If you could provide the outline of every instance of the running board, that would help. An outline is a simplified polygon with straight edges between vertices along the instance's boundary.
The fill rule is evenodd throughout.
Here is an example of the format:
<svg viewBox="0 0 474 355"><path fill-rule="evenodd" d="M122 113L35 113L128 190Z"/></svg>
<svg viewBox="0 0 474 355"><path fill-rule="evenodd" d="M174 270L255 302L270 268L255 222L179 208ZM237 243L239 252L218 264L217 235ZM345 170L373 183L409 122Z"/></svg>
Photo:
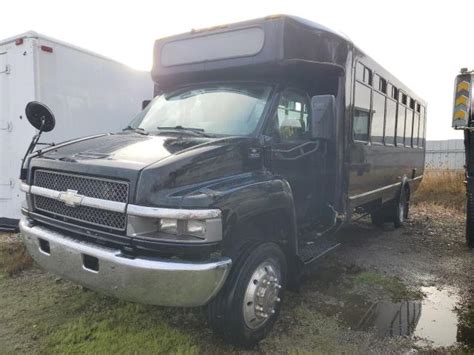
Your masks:
<svg viewBox="0 0 474 355"><path fill-rule="evenodd" d="M308 242L304 245L299 247L299 251L298 255L300 259L304 264L308 264L313 262L327 254L335 250L342 245L338 241L323 239L321 238L314 241Z"/></svg>

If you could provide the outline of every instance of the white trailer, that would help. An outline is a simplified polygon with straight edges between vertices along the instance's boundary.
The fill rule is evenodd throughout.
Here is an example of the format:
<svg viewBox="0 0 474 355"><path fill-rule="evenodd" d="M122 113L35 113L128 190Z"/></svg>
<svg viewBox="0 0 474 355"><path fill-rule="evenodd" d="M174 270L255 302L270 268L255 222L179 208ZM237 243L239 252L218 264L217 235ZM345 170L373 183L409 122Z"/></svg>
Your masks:
<svg viewBox="0 0 474 355"><path fill-rule="evenodd" d="M134 70L120 63L83 49L33 32L28 32L0 42L0 229L6 229L15 226L20 214L22 196L19 187L19 175L21 160L35 131L25 117L25 105L30 101L39 101L49 106L57 119L55 131L43 134L41 142L59 142L73 138L92 134L118 131L126 127L131 120L141 109L143 101L153 97L153 84L149 72Z"/></svg>

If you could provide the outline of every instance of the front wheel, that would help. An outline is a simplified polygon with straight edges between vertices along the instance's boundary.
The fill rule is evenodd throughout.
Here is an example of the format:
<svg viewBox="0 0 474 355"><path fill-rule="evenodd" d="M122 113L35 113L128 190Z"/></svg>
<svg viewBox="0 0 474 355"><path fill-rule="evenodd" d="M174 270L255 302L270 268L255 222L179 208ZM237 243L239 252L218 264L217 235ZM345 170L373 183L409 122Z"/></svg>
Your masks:
<svg viewBox="0 0 474 355"><path fill-rule="evenodd" d="M238 345L249 346L258 342L268 334L279 314L283 294L286 284L287 265L285 256L279 246L274 243L264 243L246 252L233 266L229 277L220 293L212 300L208 307L209 321L213 329L231 343Z"/></svg>

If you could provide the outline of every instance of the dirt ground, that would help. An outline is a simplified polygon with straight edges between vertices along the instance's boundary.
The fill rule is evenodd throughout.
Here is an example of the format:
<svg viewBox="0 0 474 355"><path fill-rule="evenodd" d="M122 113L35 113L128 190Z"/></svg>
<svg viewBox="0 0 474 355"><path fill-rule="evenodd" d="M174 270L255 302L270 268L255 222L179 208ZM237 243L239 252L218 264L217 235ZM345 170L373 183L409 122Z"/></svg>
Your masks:
<svg viewBox="0 0 474 355"><path fill-rule="evenodd" d="M299 293L287 292L281 316L271 334L254 349L238 349L225 344L208 330L203 309L177 309L138 305L109 298L81 288L42 271L33 265L25 270L10 268L22 251L16 235L0 235L0 353L69 353L73 352L116 353L219 353L228 352L251 353L299 353L303 352L330 353L400 353L419 351L473 353L474 349L474 253L464 246L464 215L456 210L425 204L420 204L412 208L411 217L406 226L395 230L388 224L382 229L373 227L367 217L341 230L338 236L344 244L337 251L316 263L306 277Z"/></svg>

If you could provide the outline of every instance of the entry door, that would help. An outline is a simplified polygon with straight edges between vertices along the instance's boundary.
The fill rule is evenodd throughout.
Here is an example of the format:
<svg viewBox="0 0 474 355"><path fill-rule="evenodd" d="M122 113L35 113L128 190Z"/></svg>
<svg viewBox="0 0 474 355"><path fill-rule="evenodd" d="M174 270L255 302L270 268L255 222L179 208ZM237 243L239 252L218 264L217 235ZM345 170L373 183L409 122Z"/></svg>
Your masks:
<svg viewBox="0 0 474 355"><path fill-rule="evenodd" d="M323 199L322 195L325 163L321 141L315 141L310 139L310 97L303 92L293 89L287 89L281 93L277 111L268 132L273 138L271 158L271 168L275 174L281 175L288 181L291 187L295 204L297 218L300 223L309 222L315 220L320 216Z"/></svg>
<svg viewBox="0 0 474 355"><path fill-rule="evenodd" d="M9 153L10 135L13 128L11 120L9 116L10 107L9 86L9 74L7 58L7 52L0 52L0 173L0 201L5 200L11 200L13 191L12 170L12 160Z"/></svg>

